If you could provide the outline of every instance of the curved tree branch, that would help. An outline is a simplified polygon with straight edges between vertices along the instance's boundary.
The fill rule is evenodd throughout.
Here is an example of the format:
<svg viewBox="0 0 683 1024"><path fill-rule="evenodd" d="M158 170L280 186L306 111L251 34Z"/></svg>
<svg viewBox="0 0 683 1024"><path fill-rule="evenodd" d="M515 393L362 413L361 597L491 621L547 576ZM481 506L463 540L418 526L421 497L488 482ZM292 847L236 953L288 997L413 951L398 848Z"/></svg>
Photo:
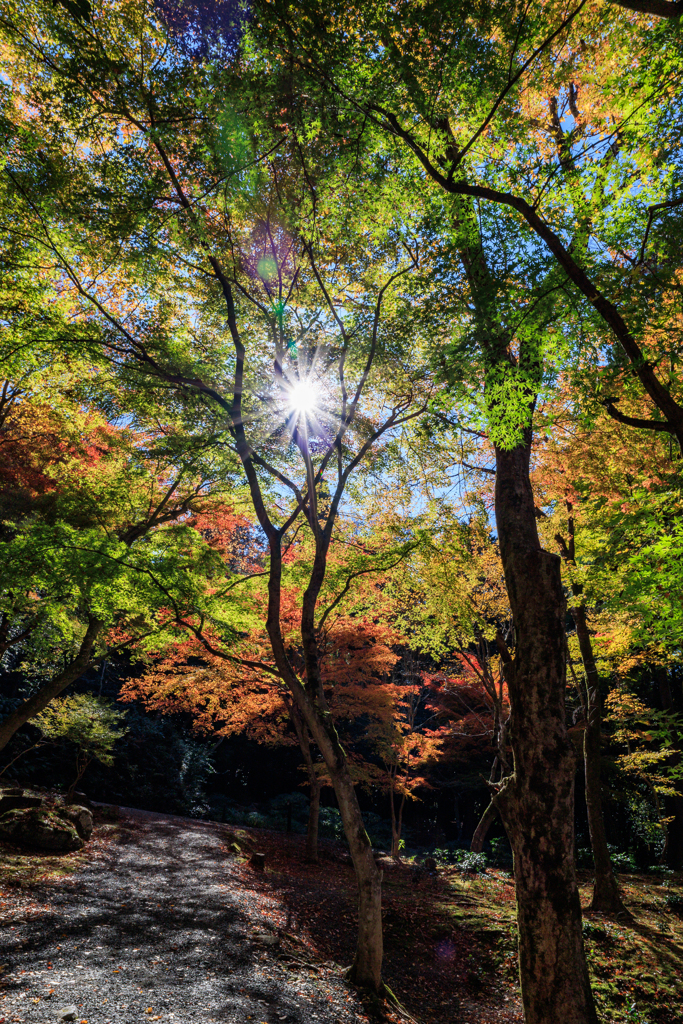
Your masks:
<svg viewBox="0 0 683 1024"><path fill-rule="evenodd" d="M683 15L683 0L610 0L611 3L615 5L637 13L653 15L657 17L671 19L677 18Z"/></svg>
<svg viewBox="0 0 683 1024"><path fill-rule="evenodd" d="M675 434L676 430L672 425L665 421L651 420L633 417L622 413L616 408L616 403L619 399L611 398L606 398L602 403L609 415L618 422L641 429L648 429Z"/></svg>

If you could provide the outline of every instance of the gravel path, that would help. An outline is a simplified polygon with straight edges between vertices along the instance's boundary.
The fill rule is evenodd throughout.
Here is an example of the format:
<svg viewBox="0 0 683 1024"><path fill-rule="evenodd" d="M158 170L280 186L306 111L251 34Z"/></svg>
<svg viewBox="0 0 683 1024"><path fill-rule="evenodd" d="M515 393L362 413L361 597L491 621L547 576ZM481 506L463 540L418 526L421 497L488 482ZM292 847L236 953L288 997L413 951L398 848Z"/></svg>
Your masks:
<svg viewBox="0 0 683 1024"><path fill-rule="evenodd" d="M278 934L291 928L283 903L247 886L236 861L225 852L225 831L218 825L133 812L124 816L116 840L74 877L31 894L44 905L30 914L16 916L14 927L5 929L1 957L0 1023L58 1024L66 1007L76 1011L73 1020L90 1024L132 1024L144 1021L211 1022L358 1024L368 1021L361 1004L341 980L338 965L308 965L291 940L279 941Z"/></svg>

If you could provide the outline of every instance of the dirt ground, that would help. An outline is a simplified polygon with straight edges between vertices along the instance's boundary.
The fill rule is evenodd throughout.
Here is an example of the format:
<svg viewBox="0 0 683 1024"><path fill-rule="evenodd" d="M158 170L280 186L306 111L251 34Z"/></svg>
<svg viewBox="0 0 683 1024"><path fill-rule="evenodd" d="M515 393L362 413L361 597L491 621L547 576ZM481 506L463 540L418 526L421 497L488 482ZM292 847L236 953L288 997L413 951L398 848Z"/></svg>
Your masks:
<svg viewBox="0 0 683 1024"><path fill-rule="evenodd" d="M99 824L85 854L27 858L5 847L5 865L11 885L3 888L0 911L4 934L0 980L0 1022L52 1024L69 1008L89 1024L132 1024L139 1021L212 1022L361 1024L369 1015L342 975L352 958L356 920L356 893L352 869L339 861L341 846L323 842L320 865L304 864L302 838L140 812L124 811L117 822ZM396 1021L420 1020L421 1024L514 1024L522 1020L514 982L501 967L501 944L509 941L511 906L500 915L500 928L490 921L466 922L458 916L458 903L468 915L476 904L471 893L454 894L446 873L416 883L408 866L385 870L385 978L406 1010L389 1014ZM266 854L266 871L261 874L249 867L248 855L256 849ZM243 853L231 854L227 845L236 841Z"/></svg>

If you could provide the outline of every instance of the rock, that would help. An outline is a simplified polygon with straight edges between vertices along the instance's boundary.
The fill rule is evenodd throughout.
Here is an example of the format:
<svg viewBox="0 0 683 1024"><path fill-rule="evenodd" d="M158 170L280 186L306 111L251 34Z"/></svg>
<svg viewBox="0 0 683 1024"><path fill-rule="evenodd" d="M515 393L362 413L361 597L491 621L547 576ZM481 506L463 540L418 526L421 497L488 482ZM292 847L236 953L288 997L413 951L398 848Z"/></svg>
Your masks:
<svg viewBox="0 0 683 1024"><path fill-rule="evenodd" d="M265 853L255 852L251 856L249 862L250 866L256 871L263 872L265 868Z"/></svg>
<svg viewBox="0 0 683 1024"><path fill-rule="evenodd" d="M279 935L267 932L265 933L257 933L252 936L253 941L257 942L260 944L268 946L274 946L279 944L280 940Z"/></svg>
<svg viewBox="0 0 683 1024"><path fill-rule="evenodd" d="M349 853L344 851L321 851L320 856L333 862L345 865L352 865L353 863L352 859Z"/></svg>
<svg viewBox="0 0 683 1024"><path fill-rule="evenodd" d="M10 810L0 817L0 838L18 845L59 852L68 852L81 849L84 845L73 823L62 818L58 814L41 808L34 807Z"/></svg>
<svg viewBox="0 0 683 1024"><path fill-rule="evenodd" d="M28 808L41 806L43 799L41 796L18 789L5 790L0 796L0 816L9 810Z"/></svg>
<svg viewBox="0 0 683 1024"><path fill-rule="evenodd" d="M78 1008L74 1005L63 1007L59 1010L59 1021L75 1021L78 1017Z"/></svg>
<svg viewBox="0 0 683 1024"><path fill-rule="evenodd" d="M70 821L75 827L81 839L86 841L90 839L92 834L94 825L93 816L90 810L84 807L76 805L64 805L56 809L56 813L63 819Z"/></svg>
<svg viewBox="0 0 683 1024"><path fill-rule="evenodd" d="M427 872L433 873L437 871L437 864L435 859L431 857L427 857L424 861L424 867Z"/></svg>

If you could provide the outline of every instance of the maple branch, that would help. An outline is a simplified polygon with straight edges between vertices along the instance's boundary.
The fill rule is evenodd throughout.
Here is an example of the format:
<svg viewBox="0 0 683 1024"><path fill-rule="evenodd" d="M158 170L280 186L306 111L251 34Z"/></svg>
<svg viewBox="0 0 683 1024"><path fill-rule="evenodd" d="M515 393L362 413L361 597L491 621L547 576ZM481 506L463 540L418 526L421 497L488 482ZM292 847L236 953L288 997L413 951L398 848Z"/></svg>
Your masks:
<svg viewBox="0 0 683 1024"><path fill-rule="evenodd" d="M495 640L501 659L504 665L511 664L513 660L506 643L503 637L500 629L497 629Z"/></svg>
<svg viewBox="0 0 683 1024"><path fill-rule="evenodd" d="M642 429L649 429L672 434L676 434L676 429L669 423L665 421L649 420L630 416L619 411L616 407L616 402L620 400L615 398L607 398L602 400L602 404L607 412L614 420L627 425Z"/></svg>
<svg viewBox="0 0 683 1024"><path fill-rule="evenodd" d="M259 578L270 575L266 570L262 572L254 573L239 576L221 591L217 592L217 596L221 596L224 594L228 593L241 583L250 581L256 578Z"/></svg>
<svg viewBox="0 0 683 1024"><path fill-rule="evenodd" d="M464 181L446 183L447 190L454 194L467 195L510 207L518 211L524 218L532 229L546 244L568 276L589 301L603 320L612 330L630 360L633 370L654 402L665 416L683 451L683 409L657 377L652 366L647 360L616 306L596 287L580 264L576 262L555 231L544 221L530 204L520 197L485 186L471 185ZM443 176L434 170L442 181Z"/></svg>
<svg viewBox="0 0 683 1024"><path fill-rule="evenodd" d="M612 4L637 13L654 15L656 17L668 19L676 19L683 15L683 0L608 0Z"/></svg>
<svg viewBox="0 0 683 1024"><path fill-rule="evenodd" d="M562 535L557 532L554 537L560 551L562 557L565 561L569 562L573 561L572 560L569 549L567 546L566 542Z"/></svg>
<svg viewBox="0 0 683 1024"><path fill-rule="evenodd" d="M522 65L513 77L508 79L508 83L499 94L486 117L477 130L460 152L456 162L448 174L450 178L469 150L491 122L507 95L534 61L577 16L585 5L588 0L581 0L577 8L564 19L555 31L542 42Z"/></svg>
<svg viewBox="0 0 683 1024"><path fill-rule="evenodd" d="M92 650L103 622L88 611L88 625L76 655L59 674L41 686L39 690L26 700L0 723L0 750L4 748L17 730L46 707L51 700L79 678L87 669L91 661Z"/></svg>
<svg viewBox="0 0 683 1024"><path fill-rule="evenodd" d="M4 775L5 773L17 760L33 750L48 745L53 745L53 741L47 741L41 737L40 739L30 746L21 751L5 765L0 772L0 776Z"/></svg>
<svg viewBox="0 0 683 1024"><path fill-rule="evenodd" d="M0 632L0 657L6 653L10 648L28 637L38 625L39 620L38 616L34 617L20 633L10 638L8 636L10 625L9 617L3 612L2 625Z"/></svg>
<svg viewBox="0 0 683 1024"><path fill-rule="evenodd" d="M661 210L674 208L683 205L683 196L676 199L652 205L648 207L648 220L642 243L638 260L636 266L642 264L650 230L655 215ZM683 0L681 0L681 10L683 14Z"/></svg>
<svg viewBox="0 0 683 1024"><path fill-rule="evenodd" d="M320 631L329 615L340 602L348 592L353 581L363 575L375 572L389 571L401 563L411 551L413 551L419 545L415 544L409 547L396 561L387 566L374 566L364 570L360 570L348 576L345 584L342 590L324 612L316 628L319 632Z"/></svg>
<svg viewBox="0 0 683 1024"><path fill-rule="evenodd" d="M160 627L145 632L120 643L113 647L107 646L104 658L108 658L112 655L140 641L156 634L160 632L162 627ZM97 665L102 659L95 659L94 665Z"/></svg>
<svg viewBox="0 0 683 1024"><path fill-rule="evenodd" d="M200 627L197 627L181 618L176 617L175 622L190 631L208 652L215 656L233 663L263 671L280 679L283 677L276 667L270 666L262 662L241 658L214 647L205 637Z"/></svg>
<svg viewBox="0 0 683 1024"><path fill-rule="evenodd" d="M467 469L477 472L481 472L485 473L496 476L496 470L485 467L475 466L464 461L461 461L461 465Z"/></svg>

